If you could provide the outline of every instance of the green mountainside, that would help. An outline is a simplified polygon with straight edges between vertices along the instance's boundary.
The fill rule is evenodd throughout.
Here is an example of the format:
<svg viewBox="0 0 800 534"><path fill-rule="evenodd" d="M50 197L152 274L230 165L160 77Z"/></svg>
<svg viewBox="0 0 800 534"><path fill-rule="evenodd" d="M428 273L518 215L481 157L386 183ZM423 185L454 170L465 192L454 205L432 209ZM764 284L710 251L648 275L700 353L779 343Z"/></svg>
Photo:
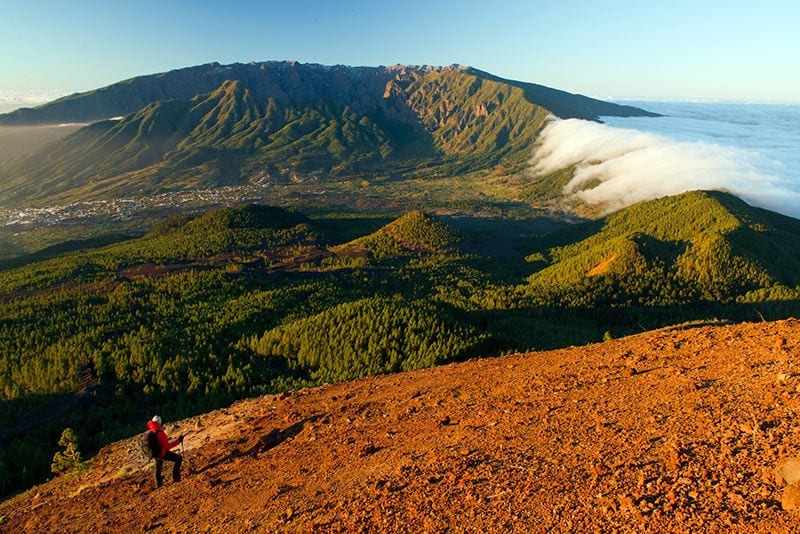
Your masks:
<svg viewBox="0 0 800 534"><path fill-rule="evenodd" d="M244 206L166 220L141 237L72 252L0 272L0 458L0 495L26 487L48 476L49 462L62 429L74 427L87 451L140 430L142 410L170 413L172 418L201 413L239 398L367 375L416 368L505 351L562 347L689 321L780 319L800 312L800 221L750 206L730 195L716 192L694 192L637 204L609 216L544 235L520 232L520 221L492 220L488 239L509 241L497 256L492 246L478 246L486 226L410 211L389 224L374 217L311 216L267 206Z"/></svg>
<svg viewBox="0 0 800 534"><path fill-rule="evenodd" d="M527 279L532 286L552 288L553 292L616 286L614 301L647 305L705 300L711 302L761 300L768 295L792 294L800 282L800 221L765 210L751 207L732 195L719 192L696 191L640 203L602 219L575 226L547 237L528 259L541 269Z"/></svg>
<svg viewBox="0 0 800 534"><path fill-rule="evenodd" d="M398 219L367 236L361 237L338 248L341 253L357 254L364 252L376 258L388 258L402 256L443 253L453 250L461 239L460 233L436 217L420 211L413 211L405 214Z"/></svg>
<svg viewBox="0 0 800 534"><path fill-rule="evenodd" d="M513 167L525 162L547 117L553 113L566 117L595 118L600 115L648 115L642 110L603 102L539 86L503 80L474 69L459 67L350 68L275 62L266 64L197 67L153 76L136 78L93 92L70 96L39 108L0 116L0 123L90 120L99 121L21 158L0 164L0 197L3 205L59 203L238 184L366 176L407 176L435 167L440 173L459 174L503 165ZM123 114L121 120L98 120ZM186 78L185 85L171 86Z"/></svg>

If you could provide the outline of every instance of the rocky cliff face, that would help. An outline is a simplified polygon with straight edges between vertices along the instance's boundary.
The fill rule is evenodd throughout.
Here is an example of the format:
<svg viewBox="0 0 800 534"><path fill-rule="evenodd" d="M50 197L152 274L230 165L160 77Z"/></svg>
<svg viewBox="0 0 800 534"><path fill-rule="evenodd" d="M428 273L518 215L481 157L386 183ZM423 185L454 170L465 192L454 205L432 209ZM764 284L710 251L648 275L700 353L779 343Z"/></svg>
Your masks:
<svg viewBox="0 0 800 534"><path fill-rule="evenodd" d="M520 87L530 92L534 88L547 89L541 96L546 102L532 101L546 107L550 104L559 109L550 109L559 116L594 119L601 115L647 115L645 111L626 106L619 106L539 86L504 80L476 70L457 65L445 67L417 66L367 67L329 66L281 61L224 65L213 63L133 78L92 91L70 95L36 108L27 108L0 115L0 124L39 124L73 122L87 122L132 114L153 102L173 99L188 100L200 94L210 93L228 80L240 81L259 102L272 98L280 102L310 102L326 100L350 107L358 113L369 113L378 106L382 98L401 97L410 84L426 78L453 75L470 75Z"/></svg>

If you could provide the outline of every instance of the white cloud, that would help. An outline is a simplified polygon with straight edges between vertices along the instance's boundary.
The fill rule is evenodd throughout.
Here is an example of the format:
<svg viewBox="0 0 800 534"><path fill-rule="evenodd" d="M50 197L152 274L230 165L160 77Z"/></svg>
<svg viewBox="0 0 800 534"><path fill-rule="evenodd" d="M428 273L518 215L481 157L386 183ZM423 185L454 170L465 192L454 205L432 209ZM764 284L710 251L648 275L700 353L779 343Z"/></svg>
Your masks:
<svg viewBox="0 0 800 534"><path fill-rule="evenodd" d="M71 93L71 91L63 90L0 90L0 113L10 112L22 107L34 107L48 102Z"/></svg>
<svg viewBox="0 0 800 534"><path fill-rule="evenodd" d="M604 212L610 212L637 202L693 190L708 189L729 191L752 204L800 218L800 176L791 176L793 172L782 162L765 157L756 152L708 142L678 141L667 137L575 119L551 121L543 131L532 161L534 173L544 174L575 164L577 169L564 191L567 197L591 204L602 205ZM594 187L581 191L581 186L596 181L600 183Z"/></svg>

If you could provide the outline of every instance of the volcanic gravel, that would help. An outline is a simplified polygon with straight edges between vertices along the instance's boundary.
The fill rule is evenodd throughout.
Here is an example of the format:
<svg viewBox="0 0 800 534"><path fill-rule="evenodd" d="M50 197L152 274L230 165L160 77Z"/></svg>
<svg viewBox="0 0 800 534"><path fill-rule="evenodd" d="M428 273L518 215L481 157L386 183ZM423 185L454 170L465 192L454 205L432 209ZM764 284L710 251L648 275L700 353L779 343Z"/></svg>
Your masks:
<svg viewBox="0 0 800 534"><path fill-rule="evenodd" d="M407 373L370 378L238 402L230 407L171 425L170 435L186 433L187 463L183 481L155 490L132 439L103 448L84 473L59 477L0 504L1 532L246 532L250 531L353 532L800 532L800 514L782 509L785 482L775 478L779 461L800 455L800 343L800 320L662 330L588 346L478 360ZM791 461L780 474L791 476Z"/></svg>

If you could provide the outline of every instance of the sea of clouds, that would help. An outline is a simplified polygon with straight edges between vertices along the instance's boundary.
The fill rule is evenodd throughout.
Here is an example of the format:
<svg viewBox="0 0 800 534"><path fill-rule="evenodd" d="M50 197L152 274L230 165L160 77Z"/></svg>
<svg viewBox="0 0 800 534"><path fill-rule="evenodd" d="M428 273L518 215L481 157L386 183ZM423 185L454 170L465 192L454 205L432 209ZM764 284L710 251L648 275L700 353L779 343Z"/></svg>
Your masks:
<svg viewBox="0 0 800 534"><path fill-rule="evenodd" d="M543 174L573 165L577 170L563 192L569 198L600 206L607 213L640 201L700 189L713 189L731 192L752 204L800 218L800 105L678 102L626 102L665 115L657 118L603 118L605 124L573 119L552 121L545 127L532 160L533 172Z"/></svg>
<svg viewBox="0 0 800 534"><path fill-rule="evenodd" d="M34 107L56 99L71 93L71 91L63 90L0 90L0 113L6 113L22 107Z"/></svg>

